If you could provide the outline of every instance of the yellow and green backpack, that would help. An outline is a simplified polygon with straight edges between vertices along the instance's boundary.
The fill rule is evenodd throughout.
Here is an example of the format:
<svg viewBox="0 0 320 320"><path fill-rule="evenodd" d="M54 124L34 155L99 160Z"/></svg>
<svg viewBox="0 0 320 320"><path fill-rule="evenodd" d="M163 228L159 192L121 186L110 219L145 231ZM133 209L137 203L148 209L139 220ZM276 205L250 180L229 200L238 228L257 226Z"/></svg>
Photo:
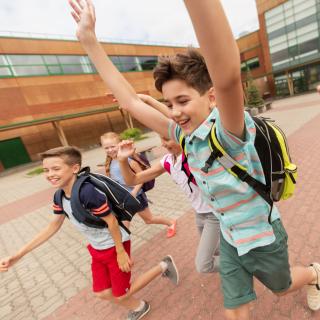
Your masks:
<svg viewBox="0 0 320 320"><path fill-rule="evenodd" d="M295 188L297 176L297 166L292 163L286 137L283 131L271 119L262 117L252 117L254 121L256 128L255 146L263 168L266 183L265 185L248 174L247 169L228 155L219 142L216 136L215 127L216 127L214 122L209 137L209 145L211 153L204 166L201 170L206 173L212 165L215 160L219 161L222 166L230 173L249 185L272 207L273 203L281 200L285 200L289 198L293 195ZM185 158L187 154L184 135L180 135L180 142Z"/></svg>

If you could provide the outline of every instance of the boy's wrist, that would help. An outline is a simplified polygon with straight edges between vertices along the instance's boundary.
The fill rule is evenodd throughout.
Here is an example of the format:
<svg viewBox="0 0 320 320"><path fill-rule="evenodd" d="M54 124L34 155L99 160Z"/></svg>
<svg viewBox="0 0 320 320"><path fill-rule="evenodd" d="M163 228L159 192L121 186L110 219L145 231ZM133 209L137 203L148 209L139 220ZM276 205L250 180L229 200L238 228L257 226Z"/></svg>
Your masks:
<svg viewBox="0 0 320 320"><path fill-rule="evenodd" d="M94 31L88 30L89 31L82 32L78 34L78 40L83 44L89 44L97 42L97 38Z"/></svg>

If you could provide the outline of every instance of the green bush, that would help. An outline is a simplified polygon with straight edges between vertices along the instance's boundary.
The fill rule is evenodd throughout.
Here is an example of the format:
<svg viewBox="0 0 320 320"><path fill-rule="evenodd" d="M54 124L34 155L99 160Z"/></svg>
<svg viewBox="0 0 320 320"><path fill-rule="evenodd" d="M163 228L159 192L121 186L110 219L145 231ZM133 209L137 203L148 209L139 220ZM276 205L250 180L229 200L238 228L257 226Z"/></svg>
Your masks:
<svg viewBox="0 0 320 320"><path fill-rule="evenodd" d="M248 86L246 89L247 102L247 106L252 108L253 107L260 107L258 106L264 105L264 101L261 96L259 91L255 85L253 79L249 70L247 70L247 78Z"/></svg>
<svg viewBox="0 0 320 320"><path fill-rule="evenodd" d="M143 139L142 132L139 128L129 128L125 130L120 134L120 138L123 140L131 139L135 141Z"/></svg>
<svg viewBox="0 0 320 320"><path fill-rule="evenodd" d="M43 168L41 167L37 167L39 168L36 168L28 172L27 171L27 176L31 176L30 177L44 173L43 172Z"/></svg>

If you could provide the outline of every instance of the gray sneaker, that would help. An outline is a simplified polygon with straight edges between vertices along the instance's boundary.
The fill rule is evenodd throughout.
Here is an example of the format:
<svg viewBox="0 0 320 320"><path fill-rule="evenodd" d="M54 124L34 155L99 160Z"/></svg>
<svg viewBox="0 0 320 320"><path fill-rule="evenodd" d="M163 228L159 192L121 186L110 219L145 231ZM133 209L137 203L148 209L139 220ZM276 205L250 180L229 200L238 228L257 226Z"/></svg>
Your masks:
<svg viewBox="0 0 320 320"><path fill-rule="evenodd" d="M179 283L179 275L178 270L174 262L173 258L169 255L162 259L163 262L167 263L168 267L166 271L161 275L165 277L166 277L176 285Z"/></svg>
<svg viewBox="0 0 320 320"><path fill-rule="evenodd" d="M148 302L144 301L145 304L144 305L143 309L140 311L129 311L127 318L127 320L137 320L143 318L150 310L150 304Z"/></svg>

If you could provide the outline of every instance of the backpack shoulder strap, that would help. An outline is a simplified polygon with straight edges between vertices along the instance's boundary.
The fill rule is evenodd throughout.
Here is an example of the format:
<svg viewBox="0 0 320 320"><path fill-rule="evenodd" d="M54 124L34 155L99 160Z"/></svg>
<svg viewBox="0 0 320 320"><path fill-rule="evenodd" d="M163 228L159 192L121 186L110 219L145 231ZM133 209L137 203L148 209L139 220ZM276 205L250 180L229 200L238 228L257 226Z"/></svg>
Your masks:
<svg viewBox="0 0 320 320"><path fill-rule="evenodd" d="M167 162L167 158L170 156L168 155L167 155L164 160L163 165L164 169L170 174L171 174L171 166L169 162L168 160Z"/></svg>
<svg viewBox="0 0 320 320"><path fill-rule="evenodd" d="M209 137L209 146L211 150L211 153L203 168L201 170L207 173L209 168L212 166L213 162L217 159L224 168L231 174L238 178L242 181L245 182L257 192L270 206L272 209L273 202L270 193L269 186L265 185L248 174L247 169L228 155L221 145L216 136L215 127L215 123L212 127Z"/></svg>
<svg viewBox="0 0 320 320"><path fill-rule="evenodd" d="M58 214L62 214L60 213L62 212L68 217L67 213L63 210L63 203L62 199L64 194L64 191L61 189L59 189L55 191L54 196L54 212Z"/></svg>

